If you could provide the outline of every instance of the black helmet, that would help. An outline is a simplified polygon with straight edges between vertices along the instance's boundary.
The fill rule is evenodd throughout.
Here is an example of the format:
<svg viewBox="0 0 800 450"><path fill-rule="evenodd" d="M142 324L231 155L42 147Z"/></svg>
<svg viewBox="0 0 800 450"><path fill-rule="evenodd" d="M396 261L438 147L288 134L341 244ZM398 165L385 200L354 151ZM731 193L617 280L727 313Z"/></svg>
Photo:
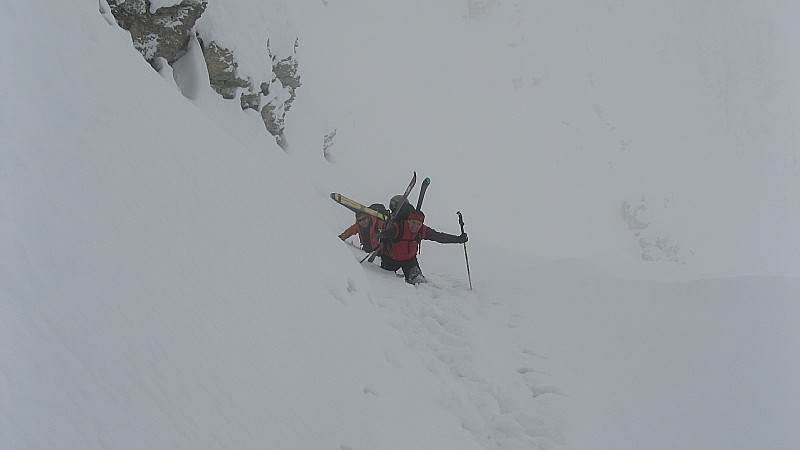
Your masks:
<svg viewBox="0 0 800 450"><path fill-rule="evenodd" d="M398 207L402 206L401 202L406 203L408 203L408 200L401 195L396 195L391 198L389 205L391 211L395 211Z"/></svg>

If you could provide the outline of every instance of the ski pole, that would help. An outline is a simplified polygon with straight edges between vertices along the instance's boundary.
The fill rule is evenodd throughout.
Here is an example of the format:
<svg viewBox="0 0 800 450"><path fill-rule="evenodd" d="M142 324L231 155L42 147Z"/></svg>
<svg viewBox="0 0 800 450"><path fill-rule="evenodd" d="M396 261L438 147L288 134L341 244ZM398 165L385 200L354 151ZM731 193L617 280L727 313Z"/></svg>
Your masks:
<svg viewBox="0 0 800 450"><path fill-rule="evenodd" d="M471 290L473 289L471 279L470 270L467 251L466 242L463 242L466 264L466 268L467 270L470 289ZM460 211L456 211L459 218L459 222L461 229L461 233L464 234L464 224L463 217Z"/></svg>

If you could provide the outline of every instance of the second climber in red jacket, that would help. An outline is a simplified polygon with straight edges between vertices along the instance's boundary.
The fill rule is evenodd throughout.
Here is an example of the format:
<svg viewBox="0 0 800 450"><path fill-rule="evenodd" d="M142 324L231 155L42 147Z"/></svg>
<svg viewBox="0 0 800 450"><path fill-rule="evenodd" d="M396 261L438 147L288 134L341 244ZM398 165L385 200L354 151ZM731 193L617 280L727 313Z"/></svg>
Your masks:
<svg viewBox="0 0 800 450"><path fill-rule="evenodd" d="M379 246L378 236L383 226L384 221L363 212L356 212L356 222L339 235L340 239L345 240L350 237L358 234L362 249L366 252L370 253Z"/></svg>

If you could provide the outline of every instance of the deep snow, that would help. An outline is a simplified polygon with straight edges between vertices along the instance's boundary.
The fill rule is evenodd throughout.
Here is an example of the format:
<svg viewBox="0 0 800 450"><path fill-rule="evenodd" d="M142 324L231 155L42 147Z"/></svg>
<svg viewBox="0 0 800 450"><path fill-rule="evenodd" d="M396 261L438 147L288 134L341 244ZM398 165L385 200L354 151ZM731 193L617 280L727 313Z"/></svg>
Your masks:
<svg viewBox="0 0 800 450"><path fill-rule="evenodd" d="M649 8L619 2L540 5L533 2L305 2L213 0L197 29L237 50L241 69L260 76L269 68L261 51L290 52L297 36L303 86L287 122L288 152L269 139L258 115L218 98L208 87L196 44L173 70L153 71L98 4L0 4L2 87L0 174L0 448L217 447L330 448L793 448L800 446L800 329L800 213L797 134L797 32L790 22L799 8L790 1L755 7L717 2L654 2ZM405 184L412 170L434 179L426 199L427 222L439 231L458 232L455 209L464 212L474 290L468 290L463 246L424 242L420 261L430 284L414 287L376 266L356 263L363 253L335 236L353 221L351 213L327 199L334 190L369 203L387 199ZM638 237L680 244L681 262L641 262ZM640 237L619 212L624 200L637 212ZM322 137L337 129L331 162L322 157Z"/></svg>

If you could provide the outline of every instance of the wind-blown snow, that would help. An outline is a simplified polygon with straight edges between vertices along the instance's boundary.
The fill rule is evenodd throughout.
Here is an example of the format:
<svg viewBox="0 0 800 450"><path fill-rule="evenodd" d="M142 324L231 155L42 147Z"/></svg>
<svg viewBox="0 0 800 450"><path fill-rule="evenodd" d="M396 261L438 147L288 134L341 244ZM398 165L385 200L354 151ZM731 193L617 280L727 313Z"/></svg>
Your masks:
<svg viewBox="0 0 800 450"><path fill-rule="evenodd" d="M648 7L618 2L541 5L530 2L302 2L213 0L197 28L233 51L243 74L259 81L270 75L266 39L279 59L297 49L303 85L287 117L288 152L275 145L258 115L212 93L197 39L174 68L148 66L103 5L0 3L0 89L0 255L0 448L236 447L299 448L797 448L800 444L800 328L800 175L797 162L797 33L797 5L787 1L758 6L657 1ZM405 185L413 170L434 180L424 202L428 224L440 231L458 233L457 209L465 215L473 290L468 288L463 246L424 242L420 262L430 284L413 287L373 264L357 264L363 252L335 237L354 220L352 214L326 198L334 190L368 203L387 200ZM322 155L323 137L336 129L331 164ZM659 258L675 254L678 261L642 262L644 248Z"/></svg>

